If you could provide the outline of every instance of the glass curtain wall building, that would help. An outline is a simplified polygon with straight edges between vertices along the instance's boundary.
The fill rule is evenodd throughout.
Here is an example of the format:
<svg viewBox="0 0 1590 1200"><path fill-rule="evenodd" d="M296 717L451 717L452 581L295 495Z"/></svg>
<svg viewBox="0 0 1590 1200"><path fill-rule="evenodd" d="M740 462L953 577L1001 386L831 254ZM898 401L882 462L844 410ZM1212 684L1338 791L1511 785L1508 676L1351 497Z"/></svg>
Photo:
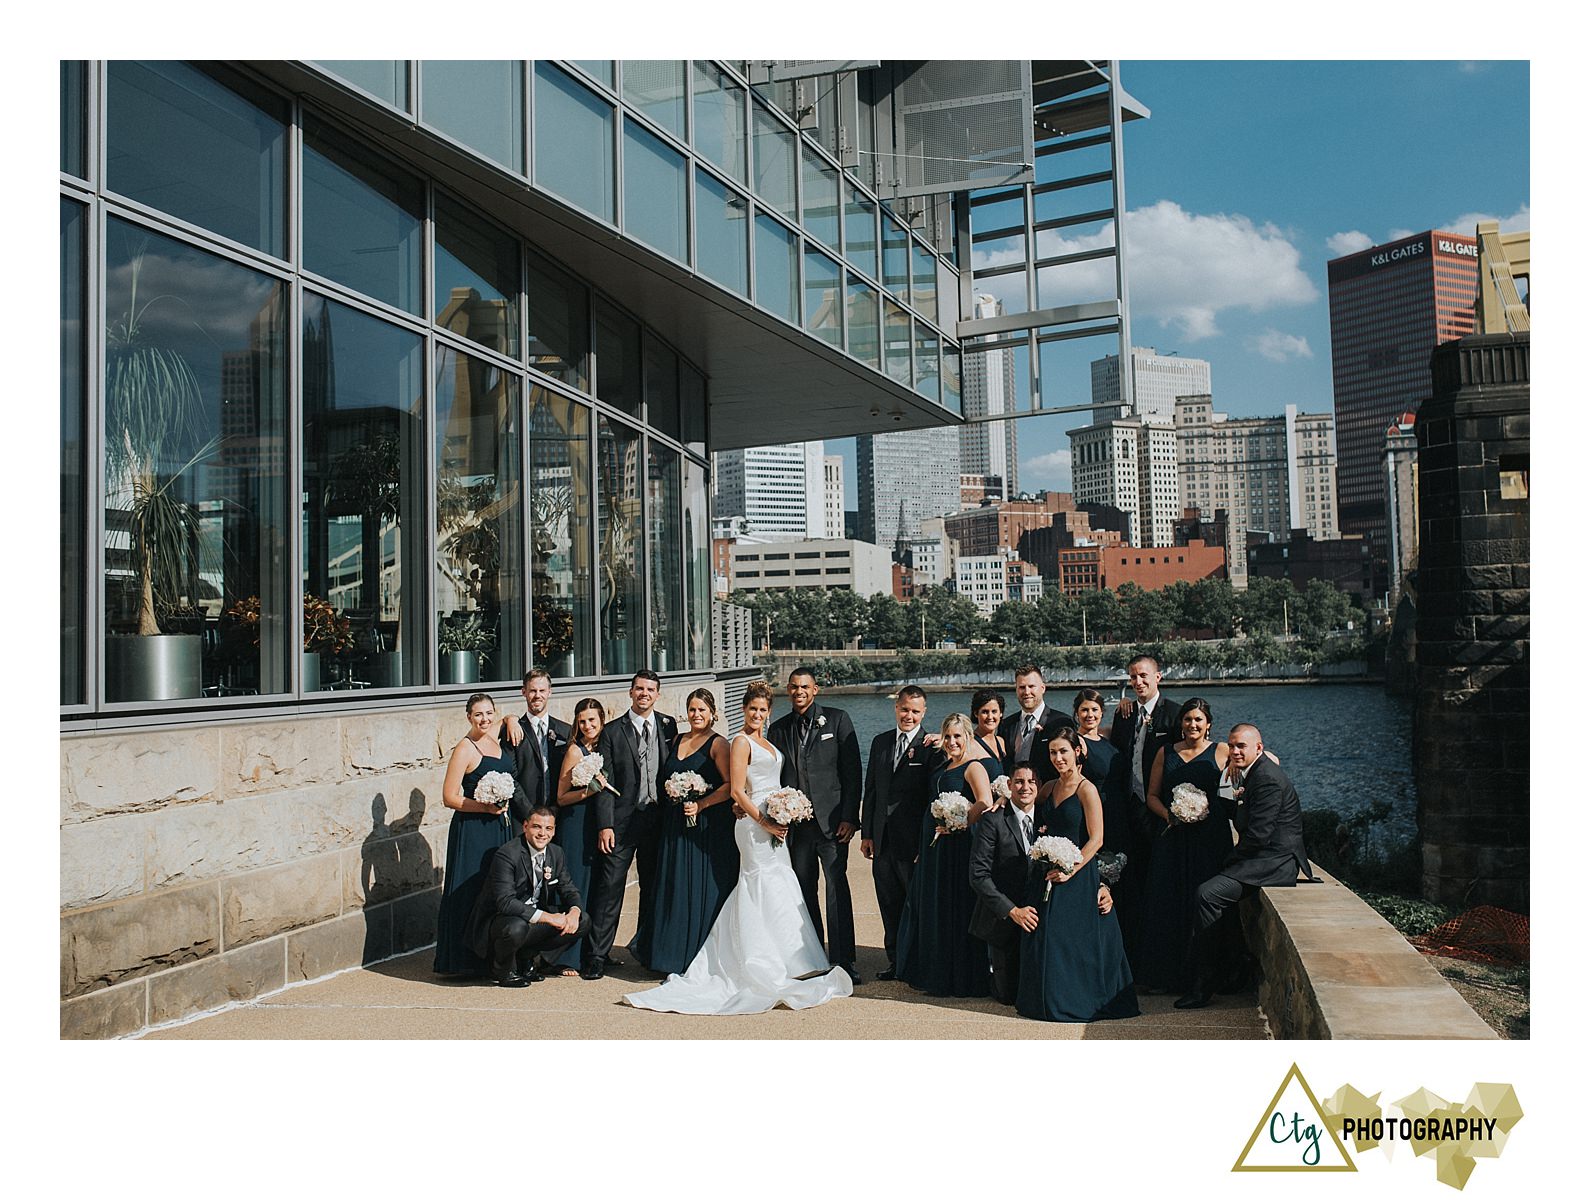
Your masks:
<svg viewBox="0 0 1590 1200"><path fill-rule="evenodd" d="M635 277L689 290L700 312L724 305L784 354L826 353L831 380L872 379L871 403L928 405L950 421L958 405L953 295L939 296L944 256L886 208L732 62L356 62L245 64L116 61L61 64L62 514L61 710L68 719L335 700L335 692L420 693L514 683L530 664L563 678L618 677L641 667L700 672L711 668L706 456L718 380L701 320L664 328L610 265L592 271L588 235L608 231Z"/></svg>

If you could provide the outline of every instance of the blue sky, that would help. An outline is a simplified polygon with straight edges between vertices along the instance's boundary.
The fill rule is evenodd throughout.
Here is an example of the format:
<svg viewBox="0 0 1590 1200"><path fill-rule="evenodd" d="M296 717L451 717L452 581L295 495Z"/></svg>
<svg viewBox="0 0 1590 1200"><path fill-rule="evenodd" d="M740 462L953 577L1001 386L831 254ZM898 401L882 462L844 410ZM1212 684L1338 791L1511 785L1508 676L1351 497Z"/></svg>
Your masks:
<svg viewBox="0 0 1590 1200"><path fill-rule="evenodd" d="M1216 409L1240 416L1280 413L1288 402L1314 413L1332 408L1326 264L1333 257L1414 231L1438 227L1472 234L1476 218L1494 217L1507 229L1529 227L1529 68L1526 62L1187 62L1126 60L1121 82L1153 115L1126 127L1127 242L1135 344L1210 361ZM1020 421L1021 486L1069 488L1068 430L1083 422L1074 415ZM1067 362L1061 385L1069 395L1086 390L1086 360L1113 351L1113 342L1089 339ZM853 438L828 442L828 450L848 458L847 505L854 508Z"/></svg>

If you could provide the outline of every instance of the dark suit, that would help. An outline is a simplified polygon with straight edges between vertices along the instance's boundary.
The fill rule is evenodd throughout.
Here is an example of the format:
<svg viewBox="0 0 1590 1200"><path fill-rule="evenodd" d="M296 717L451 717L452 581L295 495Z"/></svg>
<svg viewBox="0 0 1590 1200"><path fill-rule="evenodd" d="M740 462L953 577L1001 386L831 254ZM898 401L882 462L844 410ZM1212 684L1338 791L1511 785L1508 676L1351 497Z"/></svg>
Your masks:
<svg viewBox="0 0 1590 1200"><path fill-rule="evenodd" d="M1017 756L1020 729L1026 714L1019 708L1000 722L998 732L1006 747L1002 765L1008 775L1018 764L1027 763L1033 766L1040 784L1054 780L1058 775L1049 756L1049 742L1062 727L1075 727L1074 718L1059 710L1044 704L1037 712L1037 724L1027 756L1018 763Z"/></svg>
<svg viewBox="0 0 1590 1200"><path fill-rule="evenodd" d="M1010 910L1024 905L1035 867L1022 838L1016 805L1009 804L981 819L972 831L969 878L977 900L968 930L989 944L994 998L1007 1005L1014 1003L1020 971L1021 929L1009 917Z"/></svg>
<svg viewBox="0 0 1590 1200"><path fill-rule="evenodd" d="M884 930L884 946L891 968L895 962L898 928L919 848L923 818L932 800L931 783L934 773L944 765L941 751L923 744L924 731L919 727L898 767L893 763L899 729L892 729L876 736L870 748L861 809L861 837L873 843L872 872Z"/></svg>
<svg viewBox="0 0 1590 1200"><path fill-rule="evenodd" d="M484 885L470 915L466 933L468 943L479 956L489 959L499 975L518 966L523 970L537 951L549 958L585 935L591 918L582 909L579 929L575 933L563 934L548 924L533 920L536 912L563 913L581 906L581 897L570 876L566 857L560 847L550 844L543 851L543 870L537 898L537 882L533 868L533 850L522 835L496 850L488 863Z"/></svg>
<svg viewBox="0 0 1590 1200"><path fill-rule="evenodd" d="M618 795L604 788L590 800L596 830L613 829L615 841L612 853L598 854L593 864L590 933L583 952L586 962L605 963L611 951L623 905L626 880L631 861L635 862L639 878L641 924L647 923L653 893L661 808L666 801L663 767L678 728L674 719L653 710L651 760L656 801L641 806L640 745L630 709L603 726L597 748L604 761L604 775Z"/></svg>
<svg viewBox="0 0 1590 1200"><path fill-rule="evenodd" d="M766 737L784 756L781 783L801 789L813 804L814 820L793 825L787 840L792 868L798 878L808 911L821 938L825 930L818 902L818 869L821 864L828 917L826 938L830 963L849 966L855 959L854 915L846 871L849 847L835 836L841 823L859 826L863 780L859 744L848 713L814 703L808 711L810 725L803 744L800 718L792 711L773 723Z"/></svg>
<svg viewBox="0 0 1590 1200"><path fill-rule="evenodd" d="M543 746L534 735L530 718L526 715L517 720L525 737L516 749L516 764L514 772L516 787L510 811L513 827L520 827L532 808L542 805L556 808L557 779L572 735L571 726L566 722L548 716L548 744ZM504 732L499 738L499 743L508 744Z"/></svg>

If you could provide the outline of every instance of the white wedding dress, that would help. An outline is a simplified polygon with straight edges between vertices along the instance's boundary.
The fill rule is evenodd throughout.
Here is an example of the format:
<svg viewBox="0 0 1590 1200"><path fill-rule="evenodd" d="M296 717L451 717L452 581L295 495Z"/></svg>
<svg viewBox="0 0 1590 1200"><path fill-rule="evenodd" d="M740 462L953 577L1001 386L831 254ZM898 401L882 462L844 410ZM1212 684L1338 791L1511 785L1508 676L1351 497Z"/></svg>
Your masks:
<svg viewBox="0 0 1590 1200"><path fill-rule="evenodd" d="M673 974L657 987L623 997L634 1007L677 1013L729 1015L766 1012L781 1004L792 1009L810 1008L853 992L853 984L843 967L829 967L823 946L808 912L785 845L775 845L772 836L755 821L741 818L734 826L740 857L740 875L702 947L683 974ZM744 734L738 736L751 744L746 789L765 816L767 796L779 787L783 757L776 749L766 750Z"/></svg>

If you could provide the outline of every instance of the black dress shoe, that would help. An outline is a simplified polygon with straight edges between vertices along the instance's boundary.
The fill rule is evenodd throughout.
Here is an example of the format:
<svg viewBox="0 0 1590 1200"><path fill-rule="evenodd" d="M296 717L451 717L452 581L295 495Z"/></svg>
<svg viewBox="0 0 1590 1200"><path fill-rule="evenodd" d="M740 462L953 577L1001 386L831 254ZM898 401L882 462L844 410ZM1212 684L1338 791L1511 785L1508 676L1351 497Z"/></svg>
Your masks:
<svg viewBox="0 0 1590 1200"><path fill-rule="evenodd" d="M582 979L590 981L599 980L605 976L605 964L598 959L583 965L580 970L580 975Z"/></svg>
<svg viewBox="0 0 1590 1200"><path fill-rule="evenodd" d="M1212 1001L1212 991L1199 989L1189 993L1175 1000L1173 1005L1176 1009L1187 1010L1205 1007Z"/></svg>
<svg viewBox="0 0 1590 1200"><path fill-rule="evenodd" d="M853 985L861 985L861 977L852 964L846 964L838 964L846 973L849 977Z"/></svg>
<svg viewBox="0 0 1590 1200"><path fill-rule="evenodd" d="M891 966L877 973L876 978L878 981L891 982L896 980L897 976L895 968Z"/></svg>
<svg viewBox="0 0 1590 1200"><path fill-rule="evenodd" d="M507 988L521 988L530 986L534 979L511 970L496 974L497 986Z"/></svg>

